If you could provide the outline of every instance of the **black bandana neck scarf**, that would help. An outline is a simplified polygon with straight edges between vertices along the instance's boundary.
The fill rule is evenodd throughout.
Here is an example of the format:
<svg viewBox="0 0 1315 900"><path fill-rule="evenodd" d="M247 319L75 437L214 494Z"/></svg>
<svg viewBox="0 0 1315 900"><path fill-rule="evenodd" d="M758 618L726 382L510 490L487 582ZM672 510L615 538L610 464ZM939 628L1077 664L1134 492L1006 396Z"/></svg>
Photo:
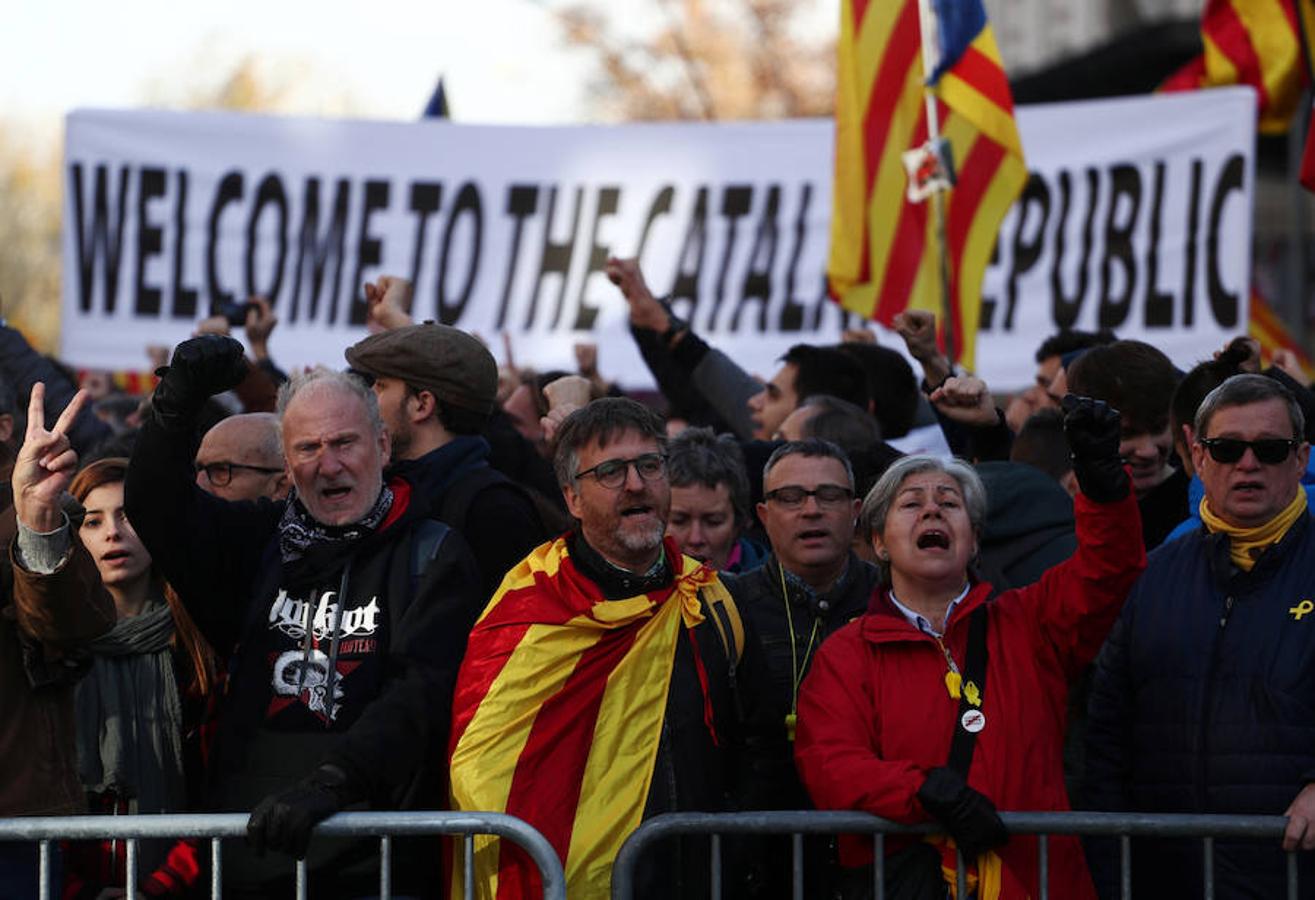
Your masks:
<svg viewBox="0 0 1315 900"><path fill-rule="evenodd" d="M392 506L394 497L392 490L385 484L372 507L361 520L341 526L332 526L321 523L313 518L299 499L294 488L290 494L279 528L279 538L281 557L284 564L293 563L321 547L332 546L337 553L371 533L382 523Z"/></svg>

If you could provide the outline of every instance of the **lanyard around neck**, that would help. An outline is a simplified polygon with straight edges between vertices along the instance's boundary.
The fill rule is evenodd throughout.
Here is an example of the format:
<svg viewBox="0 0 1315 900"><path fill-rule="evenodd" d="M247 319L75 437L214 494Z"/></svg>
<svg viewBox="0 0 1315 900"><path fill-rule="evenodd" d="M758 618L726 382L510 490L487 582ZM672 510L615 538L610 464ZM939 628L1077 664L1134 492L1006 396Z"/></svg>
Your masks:
<svg viewBox="0 0 1315 900"><path fill-rule="evenodd" d="M783 567L778 559L778 570L787 620L787 628L790 638L792 671L790 712L784 717L788 741L794 742L797 717L797 706L799 689L818 635L820 618L815 616L802 661L799 658L788 587L785 579Z"/></svg>

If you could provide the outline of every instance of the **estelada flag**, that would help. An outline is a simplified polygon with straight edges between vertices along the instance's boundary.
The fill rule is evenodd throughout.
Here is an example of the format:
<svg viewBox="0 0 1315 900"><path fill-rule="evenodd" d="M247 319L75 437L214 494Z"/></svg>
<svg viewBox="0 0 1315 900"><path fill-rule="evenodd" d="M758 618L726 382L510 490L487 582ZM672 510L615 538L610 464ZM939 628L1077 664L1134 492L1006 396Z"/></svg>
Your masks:
<svg viewBox="0 0 1315 900"><path fill-rule="evenodd" d="M543 834L563 862L569 898L608 900L612 866L624 840L639 826L652 778L678 639L704 620L700 602L734 604L714 572L666 543L665 550L677 574L671 587L627 599L606 600L598 586L581 574L570 558L565 537L540 546L508 574L471 633L454 694L450 778L454 810L505 812L524 820ZM496 837L476 836L473 894L482 900L527 900L543 896L538 869L519 848ZM454 897L463 896L463 864L459 857L454 864ZM712 705L705 688L705 721L712 727ZM695 642L694 656L702 684L704 669Z"/></svg>
<svg viewBox="0 0 1315 900"><path fill-rule="evenodd" d="M954 21L933 35L943 73L933 86L925 87L918 0L842 0L836 123L835 166L828 286L831 297L849 310L887 325L906 307L936 312L959 361L972 368L982 283L1001 222L1028 177L1011 96L994 37L979 0L960 0ZM946 200L951 322L944 322L938 240L931 204L910 202L906 195L907 177L901 154L924 144L929 137L924 90L935 91L941 135L950 142L957 179Z"/></svg>
<svg viewBox="0 0 1315 900"><path fill-rule="evenodd" d="M1204 52L1167 79L1160 87L1163 92L1232 85L1249 85L1257 90L1260 133L1285 134L1300 106L1303 89L1310 79L1310 64L1303 49L1302 28L1315 24L1311 0L1207 0L1202 16L1201 29Z"/></svg>

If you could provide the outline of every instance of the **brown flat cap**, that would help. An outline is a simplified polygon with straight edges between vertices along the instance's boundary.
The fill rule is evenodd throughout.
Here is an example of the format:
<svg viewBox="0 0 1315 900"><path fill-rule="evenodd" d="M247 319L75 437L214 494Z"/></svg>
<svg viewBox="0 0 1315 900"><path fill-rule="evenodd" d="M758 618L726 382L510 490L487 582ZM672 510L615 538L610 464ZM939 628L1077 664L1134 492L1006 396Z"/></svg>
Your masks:
<svg viewBox="0 0 1315 900"><path fill-rule="evenodd" d="M486 414L491 413L495 403L498 379L497 364L488 349L473 336L459 329L431 322L426 322L371 335L346 350L346 358L351 367L374 376L395 378L415 388L431 391L439 402Z"/></svg>

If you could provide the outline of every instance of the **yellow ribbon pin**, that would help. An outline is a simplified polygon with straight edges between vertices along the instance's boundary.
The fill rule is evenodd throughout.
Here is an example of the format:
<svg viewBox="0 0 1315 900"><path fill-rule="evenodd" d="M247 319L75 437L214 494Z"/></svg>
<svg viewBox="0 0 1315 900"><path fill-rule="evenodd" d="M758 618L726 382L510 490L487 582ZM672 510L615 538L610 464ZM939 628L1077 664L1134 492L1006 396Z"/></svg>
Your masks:
<svg viewBox="0 0 1315 900"><path fill-rule="evenodd" d="M1315 611L1315 603L1308 599L1301 601L1298 605L1289 609L1289 613L1293 615L1295 621L1299 621L1305 615Z"/></svg>
<svg viewBox="0 0 1315 900"><path fill-rule="evenodd" d="M945 677L946 688L950 698L956 700L960 699L961 694L962 678L958 672L951 671L947 671Z"/></svg>

